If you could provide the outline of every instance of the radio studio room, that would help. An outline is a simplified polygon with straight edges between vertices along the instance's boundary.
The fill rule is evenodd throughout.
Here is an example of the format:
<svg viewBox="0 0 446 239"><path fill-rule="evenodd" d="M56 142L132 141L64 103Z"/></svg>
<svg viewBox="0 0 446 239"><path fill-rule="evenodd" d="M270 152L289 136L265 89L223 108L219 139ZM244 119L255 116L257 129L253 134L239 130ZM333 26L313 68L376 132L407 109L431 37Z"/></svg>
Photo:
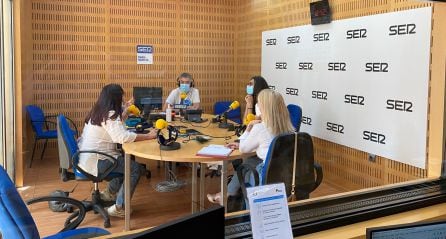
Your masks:
<svg viewBox="0 0 446 239"><path fill-rule="evenodd" d="M291 239L446 239L446 0L0 0L0 239L77 238L248 238Z"/></svg>

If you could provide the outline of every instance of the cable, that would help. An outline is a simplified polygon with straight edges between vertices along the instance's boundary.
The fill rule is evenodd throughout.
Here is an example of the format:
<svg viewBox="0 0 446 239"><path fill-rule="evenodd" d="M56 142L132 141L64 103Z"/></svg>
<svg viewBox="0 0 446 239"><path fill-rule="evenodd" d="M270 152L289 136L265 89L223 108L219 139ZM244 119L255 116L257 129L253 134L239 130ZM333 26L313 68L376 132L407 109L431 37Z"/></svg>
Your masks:
<svg viewBox="0 0 446 239"><path fill-rule="evenodd" d="M186 182L181 180L178 180L174 172L167 166L169 165L165 165L165 167L168 167L168 171L167 180L165 181L160 182L157 184L156 185L154 189L158 192L171 192L176 191L183 187L185 184L186 186ZM162 159L162 154L161 147L159 151L160 153L160 161L164 161Z"/></svg>

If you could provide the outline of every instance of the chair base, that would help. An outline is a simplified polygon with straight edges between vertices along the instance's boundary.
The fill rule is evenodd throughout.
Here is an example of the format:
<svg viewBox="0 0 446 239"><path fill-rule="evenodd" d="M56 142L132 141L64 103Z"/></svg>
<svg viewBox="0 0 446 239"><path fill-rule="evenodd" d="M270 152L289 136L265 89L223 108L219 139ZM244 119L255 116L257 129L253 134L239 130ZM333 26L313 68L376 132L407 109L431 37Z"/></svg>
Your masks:
<svg viewBox="0 0 446 239"><path fill-rule="evenodd" d="M116 203L113 201L108 202L100 199L100 195L99 191L93 191L92 196L92 201L82 201L87 211L94 211L95 214L99 214L103 217L104 221L104 228L108 228L111 226L110 219L110 218L105 208L111 206Z"/></svg>

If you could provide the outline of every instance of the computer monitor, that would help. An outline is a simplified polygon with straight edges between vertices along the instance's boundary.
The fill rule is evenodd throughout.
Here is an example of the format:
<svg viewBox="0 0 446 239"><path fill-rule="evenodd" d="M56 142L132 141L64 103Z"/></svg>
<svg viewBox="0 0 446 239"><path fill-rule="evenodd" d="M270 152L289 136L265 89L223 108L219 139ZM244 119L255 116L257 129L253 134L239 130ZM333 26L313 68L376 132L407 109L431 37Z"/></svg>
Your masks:
<svg viewBox="0 0 446 239"><path fill-rule="evenodd" d="M446 235L446 221L435 221L431 222L424 222L405 224L394 225L381 227L369 228L366 229L366 239L392 239L396 238L401 239L431 239L444 238Z"/></svg>
<svg viewBox="0 0 446 239"><path fill-rule="evenodd" d="M162 88L160 87L134 87L133 90L134 104L145 114L143 115L147 115L153 110L161 110L163 102L162 101Z"/></svg>
<svg viewBox="0 0 446 239"><path fill-rule="evenodd" d="M207 209L173 221L136 234L122 237L117 238L145 238L149 239L182 238L203 238L224 239L224 207L218 205L218 207Z"/></svg>

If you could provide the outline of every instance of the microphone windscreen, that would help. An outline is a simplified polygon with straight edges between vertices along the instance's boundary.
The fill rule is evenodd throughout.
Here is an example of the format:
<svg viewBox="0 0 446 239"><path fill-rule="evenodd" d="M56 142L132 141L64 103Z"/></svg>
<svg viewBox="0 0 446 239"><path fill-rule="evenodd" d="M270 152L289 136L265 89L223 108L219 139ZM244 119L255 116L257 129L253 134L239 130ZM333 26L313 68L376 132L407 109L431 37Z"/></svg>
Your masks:
<svg viewBox="0 0 446 239"><path fill-rule="evenodd" d="M168 125L167 121L163 119L158 119L155 124L155 128L160 130L166 128Z"/></svg>
<svg viewBox="0 0 446 239"><path fill-rule="evenodd" d="M132 104L133 105L131 105L127 108L127 112L130 114L137 116L139 116L141 112L140 111L136 106Z"/></svg>
<svg viewBox="0 0 446 239"><path fill-rule="evenodd" d="M181 92L180 97L183 101L187 96L188 95L184 92Z"/></svg>
<svg viewBox="0 0 446 239"><path fill-rule="evenodd" d="M244 122L245 125L247 125L252 121L256 119L256 116L254 114L250 113L249 114L248 113Z"/></svg>
<svg viewBox="0 0 446 239"><path fill-rule="evenodd" d="M237 101L233 101L229 107L229 108L233 110L238 108L240 105L241 104Z"/></svg>

